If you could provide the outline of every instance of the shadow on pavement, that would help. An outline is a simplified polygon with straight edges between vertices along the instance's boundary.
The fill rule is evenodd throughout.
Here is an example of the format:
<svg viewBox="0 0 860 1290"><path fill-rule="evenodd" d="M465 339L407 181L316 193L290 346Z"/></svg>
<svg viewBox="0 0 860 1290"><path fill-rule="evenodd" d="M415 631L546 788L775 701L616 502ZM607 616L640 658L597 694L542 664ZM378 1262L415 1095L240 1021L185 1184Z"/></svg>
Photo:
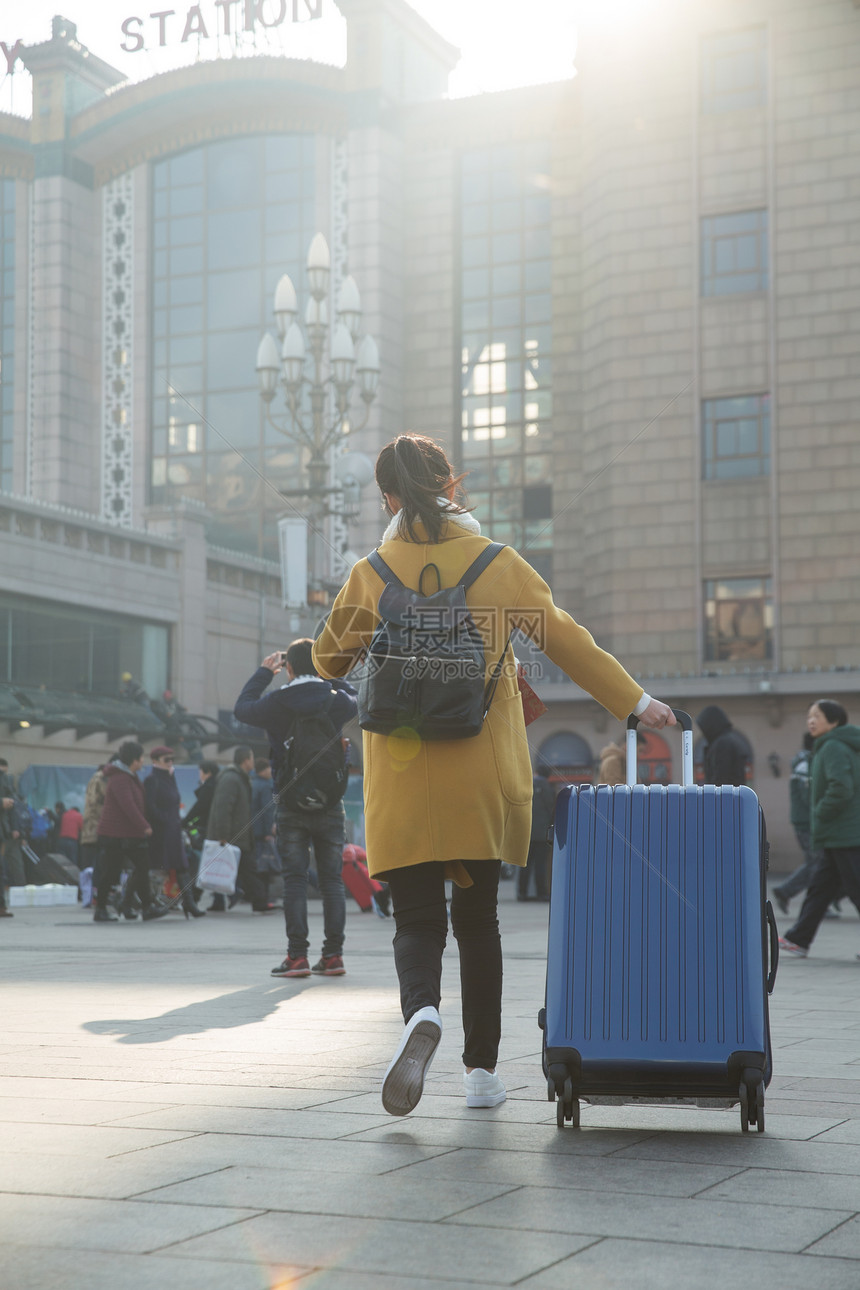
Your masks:
<svg viewBox="0 0 860 1290"><path fill-rule="evenodd" d="M162 1043L166 1038L255 1024L275 1012L278 1006L296 997L314 982L302 980L279 981L270 985L250 987L174 1009L158 1016L145 1018L93 1020L83 1023L83 1029L96 1035L115 1036L121 1044ZM288 994L283 987L287 984L292 987Z"/></svg>

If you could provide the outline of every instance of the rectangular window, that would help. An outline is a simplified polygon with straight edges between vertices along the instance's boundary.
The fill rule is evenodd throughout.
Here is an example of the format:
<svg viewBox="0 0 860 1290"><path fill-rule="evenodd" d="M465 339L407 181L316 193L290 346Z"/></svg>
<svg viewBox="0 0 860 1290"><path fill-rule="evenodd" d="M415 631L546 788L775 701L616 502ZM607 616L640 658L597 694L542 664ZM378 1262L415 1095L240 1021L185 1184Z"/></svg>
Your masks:
<svg viewBox="0 0 860 1290"><path fill-rule="evenodd" d="M754 577L707 580L704 585L705 597L705 662L743 662L770 661L773 656L772 646L773 624L772 580L768 577Z"/></svg>
<svg viewBox="0 0 860 1290"><path fill-rule="evenodd" d="M767 69L766 48L766 32L763 26L745 30L716 33L703 38L702 49L701 109L704 114L717 114L762 106L766 100Z"/></svg>
<svg viewBox="0 0 860 1290"><path fill-rule="evenodd" d="M301 295L305 295L305 257L315 230L316 144L296 134L213 141L153 165L153 304L151 318L153 342L150 501L161 504L184 496L204 502L211 516L207 534L214 543L272 557L277 554L274 519L281 508L278 490L295 486L300 450L269 428L257 391L256 354L261 334L272 327L272 293L281 275L288 271Z"/></svg>
<svg viewBox="0 0 860 1290"><path fill-rule="evenodd" d="M550 182L551 156L549 144L530 142L465 153L461 157L460 204L462 399L461 467L468 473L465 483L485 529L494 539L513 543L547 579L551 572L552 536L551 472L545 470L552 453L551 388L551 221Z"/></svg>
<svg viewBox="0 0 860 1290"><path fill-rule="evenodd" d="M702 401L703 450L703 478L710 480L747 478L769 474L771 467L770 444L770 400L768 395L749 395Z"/></svg>
<svg viewBox="0 0 860 1290"><path fill-rule="evenodd" d="M765 209L705 217L701 220L701 289L704 297L766 290L768 285L768 214Z"/></svg>
<svg viewBox="0 0 860 1290"><path fill-rule="evenodd" d="M0 682L85 694L117 695L123 670L133 672L152 696L161 692L169 683L169 627L118 615L4 593L0 597Z"/></svg>

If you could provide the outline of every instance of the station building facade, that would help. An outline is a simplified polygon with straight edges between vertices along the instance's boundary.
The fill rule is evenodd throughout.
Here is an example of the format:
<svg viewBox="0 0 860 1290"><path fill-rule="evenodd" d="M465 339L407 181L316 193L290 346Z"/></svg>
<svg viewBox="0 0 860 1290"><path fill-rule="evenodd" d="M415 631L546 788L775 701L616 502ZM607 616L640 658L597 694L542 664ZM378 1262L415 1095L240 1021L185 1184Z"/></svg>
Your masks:
<svg viewBox="0 0 860 1290"><path fill-rule="evenodd" d="M333 285L353 274L383 363L379 392L366 425L347 444L369 456L404 427L441 438L461 470L485 533L518 547L551 584L557 599L655 695L693 711L717 702L751 743L753 781L770 819L778 864L796 860L787 819L787 771L811 700L836 696L854 713L860 688L860 425L860 247L855 236L860 203L860 11L852 0L718 0L657 6L647 27L625 32L583 15L574 80L451 101L445 91L457 53L402 0L340 0L349 35L343 68L262 55L203 62L132 84L85 49L72 22L55 19L51 38L21 52L33 78L33 117L0 116L0 678L10 762L91 761L109 745L108 731L21 721L13 691L114 695L123 670L210 717L226 711L261 656L307 625L282 606L275 523L303 476L300 452L267 418L254 371L259 335L272 327L272 291L286 271L306 299L305 253L317 230L331 245ZM568 779L589 778L599 749L621 731L590 699L547 663L535 683L550 711L530 732L532 745ZM361 554L377 543L383 522L373 487L332 552L332 586L344 570L344 547ZM671 738L646 746L647 773L661 779L679 760Z"/></svg>

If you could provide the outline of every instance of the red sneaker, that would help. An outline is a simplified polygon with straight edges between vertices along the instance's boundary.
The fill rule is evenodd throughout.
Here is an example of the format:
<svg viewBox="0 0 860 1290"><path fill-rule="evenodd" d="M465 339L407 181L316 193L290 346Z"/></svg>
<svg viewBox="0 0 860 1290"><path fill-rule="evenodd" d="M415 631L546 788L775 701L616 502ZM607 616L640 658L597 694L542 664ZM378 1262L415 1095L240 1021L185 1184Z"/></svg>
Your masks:
<svg viewBox="0 0 860 1290"><path fill-rule="evenodd" d="M282 963L271 971L271 975L278 977L296 978L310 976L312 970L306 957L291 958L287 956Z"/></svg>
<svg viewBox="0 0 860 1290"><path fill-rule="evenodd" d="M345 975L345 969L341 955L334 955L336 956L322 957L311 969L314 974L330 976Z"/></svg>

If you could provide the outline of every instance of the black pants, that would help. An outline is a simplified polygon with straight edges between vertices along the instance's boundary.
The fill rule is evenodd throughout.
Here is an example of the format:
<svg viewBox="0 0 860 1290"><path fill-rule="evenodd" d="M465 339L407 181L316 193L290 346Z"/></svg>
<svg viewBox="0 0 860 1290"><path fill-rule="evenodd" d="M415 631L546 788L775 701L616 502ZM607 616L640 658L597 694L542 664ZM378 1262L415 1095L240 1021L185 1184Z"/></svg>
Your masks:
<svg viewBox="0 0 860 1290"><path fill-rule="evenodd" d="M474 885L468 888L453 887L450 924L459 948L463 1027L465 1036L463 1065L493 1070L497 1061L501 1027L502 959L497 910L500 861L464 861ZM442 958L447 938L447 915L443 863L429 862L390 871L385 876L390 886L396 930L393 944L405 1023L424 1006L440 1007Z"/></svg>
<svg viewBox="0 0 860 1290"><path fill-rule="evenodd" d="M105 910L111 888L118 885L123 869L130 869L125 889L124 904L128 906L133 895L137 894L144 910L152 904L152 897L149 873L149 847L146 839L124 839L109 837L99 837L100 857L96 903L97 910Z"/></svg>
<svg viewBox="0 0 860 1290"><path fill-rule="evenodd" d="M844 890L860 913L860 847L824 849L807 890L799 918L792 928L785 933L786 939L805 948L811 944L828 907Z"/></svg>
<svg viewBox="0 0 860 1290"><path fill-rule="evenodd" d="M547 878L547 868L551 855L551 846L547 841L540 839L530 841L526 868L519 870L517 877L517 895L520 900L527 899L531 876L534 877L535 892L538 899L544 900L548 899L549 893Z"/></svg>

